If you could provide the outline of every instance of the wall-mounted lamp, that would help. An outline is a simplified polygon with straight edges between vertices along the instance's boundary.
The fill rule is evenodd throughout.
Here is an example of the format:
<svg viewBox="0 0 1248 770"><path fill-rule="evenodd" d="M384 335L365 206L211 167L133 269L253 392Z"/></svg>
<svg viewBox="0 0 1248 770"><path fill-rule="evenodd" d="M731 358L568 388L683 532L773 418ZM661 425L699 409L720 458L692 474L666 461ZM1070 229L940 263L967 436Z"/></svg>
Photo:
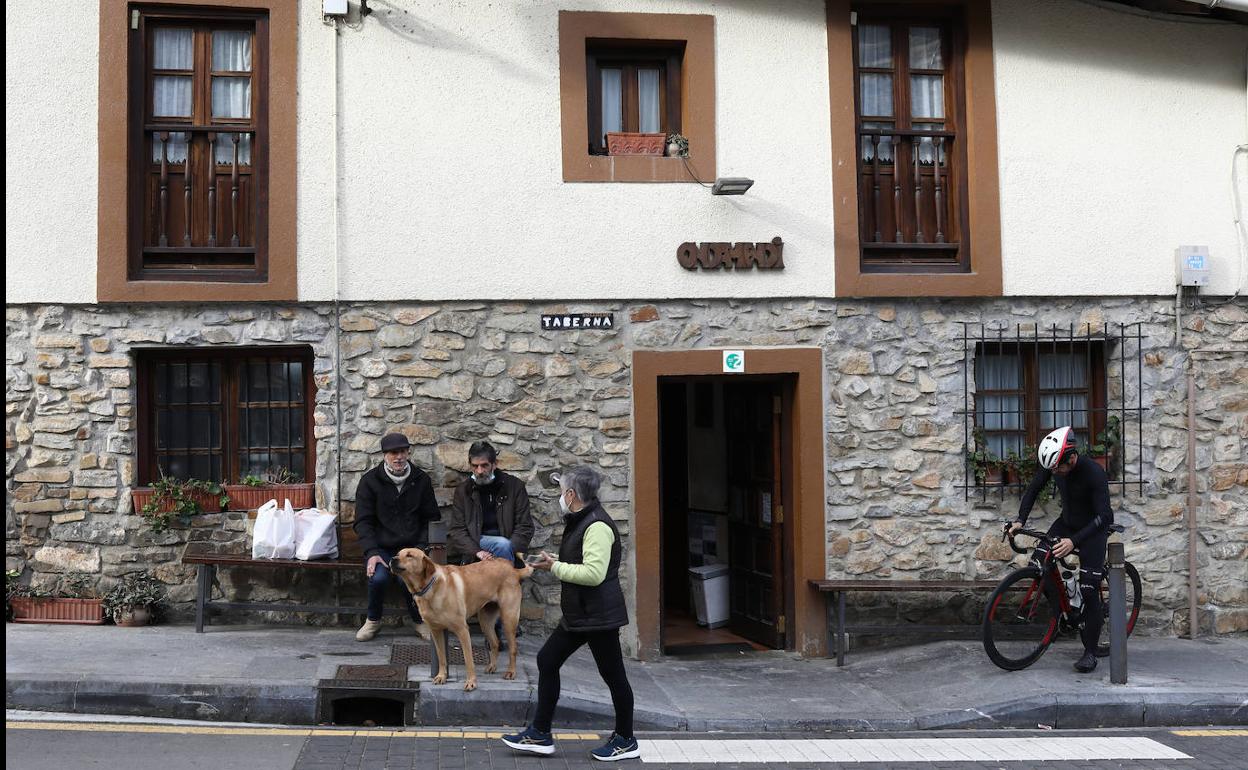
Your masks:
<svg viewBox="0 0 1248 770"><path fill-rule="evenodd" d="M753 185L754 181L748 178L717 178L712 186L711 191L713 195L743 195Z"/></svg>

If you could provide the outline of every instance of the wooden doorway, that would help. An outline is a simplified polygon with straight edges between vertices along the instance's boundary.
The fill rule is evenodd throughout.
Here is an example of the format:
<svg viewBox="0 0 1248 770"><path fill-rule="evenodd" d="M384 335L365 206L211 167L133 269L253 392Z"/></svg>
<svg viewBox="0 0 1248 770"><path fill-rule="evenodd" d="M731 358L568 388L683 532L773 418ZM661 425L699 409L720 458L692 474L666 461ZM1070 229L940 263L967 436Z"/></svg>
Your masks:
<svg viewBox="0 0 1248 770"><path fill-rule="evenodd" d="M783 449L792 439L790 419L794 377L722 375L690 378L663 378L659 384L661 535L662 648L666 655L792 648L786 621L793 603L793 558L785 528L785 500L792 492L792 475L784 462L793 455ZM696 588L704 599L700 611L692 597Z"/></svg>
<svg viewBox="0 0 1248 770"><path fill-rule="evenodd" d="M791 488L784 490L784 555L793 562L785 567L793 585L786 597L785 645L805 656L822 656L826 650L826 618L822 596L808 586L808 580L825 578L825 522L823 350L813 347L752 349L744 350L746 374L732 374L727 382L777 375L783 383L782 407L790 417L781 421L790 434L781 436L781 455ZM663 427L660 416L660 385L681 378L723 380L724 351L717 349L634 352L632 374L634 406L634 494L632 530L632 575L637 657L647 661L662 657L664 590L688 592L688 566L675 567L686 575L683 586L665 580L665 559L672 547L665 546L661 512L664 506L662 480L671 474L662 467Z"/></svg>

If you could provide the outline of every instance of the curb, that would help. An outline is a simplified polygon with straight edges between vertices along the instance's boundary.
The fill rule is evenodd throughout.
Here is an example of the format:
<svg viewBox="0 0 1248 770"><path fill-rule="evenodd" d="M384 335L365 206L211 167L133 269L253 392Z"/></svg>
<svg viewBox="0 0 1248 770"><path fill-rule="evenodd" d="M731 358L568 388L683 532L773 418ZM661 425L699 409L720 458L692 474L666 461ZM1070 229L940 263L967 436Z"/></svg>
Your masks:
<svg viewBox="0 0 1248 770"><path fill-rule="evenodd" d="M1119 727L1248 726L1248 693L1127 692L1120 694L1046 694L970 708L919 715L893 713L829 719L754 715L735 718L700 717L672 711L637 707L634 721L640 730L683 732L888 732L1051 727L1058 730ZM66 679L51 677L6 678L6 709L294 725L316 725L318 689L311 685L210 684ZM467 693L455 686L433 688L423 682L417 696L416 716L419 726L527 725L536 700L536 689L525 684L490 690L487 701L481 692ZM607 729L614 718L611 702L564 692L554 719L561 728Z"/></svg>

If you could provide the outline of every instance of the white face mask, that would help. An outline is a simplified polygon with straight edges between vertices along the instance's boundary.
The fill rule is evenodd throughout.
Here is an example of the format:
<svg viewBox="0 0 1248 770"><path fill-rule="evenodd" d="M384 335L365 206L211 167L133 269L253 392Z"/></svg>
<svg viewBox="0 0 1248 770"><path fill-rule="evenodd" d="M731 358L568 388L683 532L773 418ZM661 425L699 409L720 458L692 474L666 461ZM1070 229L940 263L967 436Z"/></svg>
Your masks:
<svg viewBox="0 0 1248 770"><path fill-rule="evenodd" d="M566 490L562 490L559 500L561 510L565 515L570 513L571 511L566 498Z"/></svg>

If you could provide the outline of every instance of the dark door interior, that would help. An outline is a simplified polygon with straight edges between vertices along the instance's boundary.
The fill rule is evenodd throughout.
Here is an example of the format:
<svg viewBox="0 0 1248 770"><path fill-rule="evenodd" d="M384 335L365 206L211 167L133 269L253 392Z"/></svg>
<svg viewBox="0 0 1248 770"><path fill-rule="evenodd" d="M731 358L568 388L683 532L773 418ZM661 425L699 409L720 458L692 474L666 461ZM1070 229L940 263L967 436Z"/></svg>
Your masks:
<svg viewBox="0 0 1248 770"><path fill-rule="evenodd" d="M780 461L780 393L775 383L742 382L726 384L724 396L727 451L730 591L730 627L735 633L773 648L785 648L783 554L783 508Z"/></svg>

